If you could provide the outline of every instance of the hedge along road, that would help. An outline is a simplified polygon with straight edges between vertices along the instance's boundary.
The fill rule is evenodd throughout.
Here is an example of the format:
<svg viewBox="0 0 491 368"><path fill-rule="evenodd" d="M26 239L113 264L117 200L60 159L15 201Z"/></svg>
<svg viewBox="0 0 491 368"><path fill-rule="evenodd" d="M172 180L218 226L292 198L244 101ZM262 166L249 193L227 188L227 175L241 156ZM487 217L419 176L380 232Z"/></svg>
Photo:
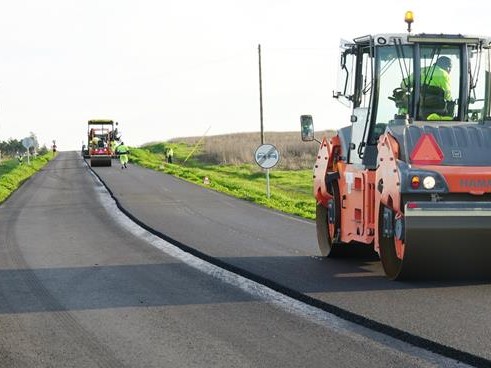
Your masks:
<svg viewBox="0 0 491 368"><path fill-rule="evenodd" d="M456 366L455 362L385 337L304 305L194 257L146 231L123 215L103 186L76 152L61 152L57 157L13 194L0 208L0 367L267 367L330 366L342 367L363 366L372 367L389 366L422 367L438 365ZM162 184L168 180L181 186L179 181L131 166L123 174L118 167L100 168L99 174L118 183L119 195L155 211L154 222L162 224L180 207L185 219L196 215L187 205L179 206L180 199L161 196ZM190 185L187 200L207 208L208 198L214 199L218 207L226 206L229 199ZM232 239L241 239L243 230L230 228ZM213 221L204 219L210 231L206 238L213 240ZM187 234L194 230L182 223L179 228ZM272 266L279 261L272 258ZM144 192L141 182L146 182Z"/></svg>
<svg viewBox="0 0 491 368"><path fill-rule="evenodd" d="M283 214L203 188L168 175L132 165L128 170L121 170L118 166L110 168L96 168L96 172L108 187L121 206L133 217L161 236L189 251L213 262L343 317L421 347L476 365L490 365L491 353L488 337L491 326L491 316L488 312L491 304L491 284L484 282L394 282L386 279L378 259L370 258L327 260L318 257L314 222Z"/></svg>

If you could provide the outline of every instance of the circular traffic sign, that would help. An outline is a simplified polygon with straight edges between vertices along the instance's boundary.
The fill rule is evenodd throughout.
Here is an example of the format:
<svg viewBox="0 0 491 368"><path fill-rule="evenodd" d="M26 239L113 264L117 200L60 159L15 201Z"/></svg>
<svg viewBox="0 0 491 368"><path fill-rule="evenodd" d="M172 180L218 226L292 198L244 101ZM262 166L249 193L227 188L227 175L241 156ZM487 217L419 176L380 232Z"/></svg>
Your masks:
<svg viewBox="0 0 491 368"><path fill-rule="evenodd" d="M34 140L32 138L28 137L25 138L21 140L22 144L26 149L28 149L34 145Z"/></svg>
<svg viewBox="0 0 491 368"><path fill-rule="evenodd" d="M258 165L263 168L268 169L274 167L278 163L279 159L279 153L275 146L271 144L263 144L256 149L255 154L255 160Z"/></svg>

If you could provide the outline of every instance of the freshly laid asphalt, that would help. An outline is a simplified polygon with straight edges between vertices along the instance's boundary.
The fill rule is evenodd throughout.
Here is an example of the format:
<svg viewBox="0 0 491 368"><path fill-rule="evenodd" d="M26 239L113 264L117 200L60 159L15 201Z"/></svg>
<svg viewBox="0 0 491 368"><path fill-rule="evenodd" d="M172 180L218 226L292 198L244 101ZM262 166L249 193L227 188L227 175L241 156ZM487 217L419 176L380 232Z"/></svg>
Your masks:
<svg viewBox="0 0 491 368"><path fill-rule="evenodd" d="M333 325L314 322L221 279L218 270L208 274L155 247L128 222L122 222L120 213L99 181L77 152L60 152L58 157L27 182L0 207L0 367L296 367L300 366L365 367L418 367L441 366L442 361L397 347L382 337L375 340ZM314 223L229 197L161 173L130 165L123 171L115 160L113 167L94 168L95 172L108 188L123 211L152 232L204 258L297 296L304 296L352 316L402 332L402 341L420 338L433 350L443 348L445 355L461 355L465 362L486 365L491 354L487 339L491 324L489 313L491 287L486 283L396 283L385 279L378 261L370 258L327 260L317 257Z"/></svg>
<svg viewBox="0 0 491 368"><path fill-rule="evenodd" d="M408 282L396 282L386 279L379 260L371 257L358 259L321 259L317 248L315 222L287 215L192 184L171 176L132 165L128 170L121 170L117 164L111 168L94 168L97 174L109 188L120 205L136 218L158 232L184 245L259 277L341 309L367 319L369 325L372 321L396 328L393 334L409 333L408 340L420 338L442 345L433 348L437 350L450 347L450 354L458 355L460 351L491 360L491 346L488 341L491 328L491 283L470 281Z"/></svg>

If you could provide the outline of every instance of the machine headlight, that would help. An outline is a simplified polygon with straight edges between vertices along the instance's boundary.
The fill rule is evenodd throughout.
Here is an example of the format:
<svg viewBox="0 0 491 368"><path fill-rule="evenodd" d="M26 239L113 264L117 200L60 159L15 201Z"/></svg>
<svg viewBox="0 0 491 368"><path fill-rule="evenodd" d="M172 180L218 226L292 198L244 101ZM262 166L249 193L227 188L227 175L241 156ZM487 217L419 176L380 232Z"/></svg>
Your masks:
<svg viewBox="0 0 491 368"><path fill-rule="evenodd" d="M423 187L428 190L432 189L435 187L436 183L435 178L432 176L425 176L423 180Z"/></svg>

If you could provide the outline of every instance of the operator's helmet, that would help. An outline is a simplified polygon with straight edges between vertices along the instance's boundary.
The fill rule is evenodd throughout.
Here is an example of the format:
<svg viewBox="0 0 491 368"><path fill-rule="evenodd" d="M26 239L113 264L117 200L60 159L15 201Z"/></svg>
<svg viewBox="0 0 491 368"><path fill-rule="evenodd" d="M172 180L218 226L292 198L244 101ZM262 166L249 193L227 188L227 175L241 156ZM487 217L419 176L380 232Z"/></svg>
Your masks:
<svg viewBox="0 0 491 368"><path fill-rule="evenodd" d="M436 64L440 67L448 71L450 71L451 67L452 67L452 63L450 58L446 56L442 56L437 59Z"/></svg>

